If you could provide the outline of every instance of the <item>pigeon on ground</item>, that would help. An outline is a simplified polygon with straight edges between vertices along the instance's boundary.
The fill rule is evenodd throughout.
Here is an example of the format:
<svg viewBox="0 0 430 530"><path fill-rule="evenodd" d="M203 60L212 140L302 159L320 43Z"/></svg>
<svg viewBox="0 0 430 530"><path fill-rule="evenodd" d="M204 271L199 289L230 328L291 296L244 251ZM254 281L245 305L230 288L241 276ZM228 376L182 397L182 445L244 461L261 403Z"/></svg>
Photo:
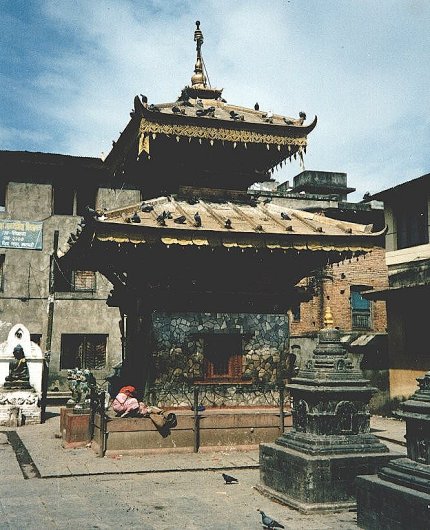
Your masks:
<svg viewBox="0 0 430 530"><path fill-rule="evenodd" d="M136 211L131 218L131 222L134 223L139 223L141 222L141 218L140 217L137 213Z"/></svg>
<svg viewBox="0 0 430 530"><path fill-rule="evenodd" d="M254 106L254 108L257 112L259 109L259 105L257 101Z"/></svg>
<svg viewBox="0 0 430 530"><path fill-rule="evenodd" d="M281 218L284 220L291 220L290 216L286 213L285 212L281 212Z"/></svg>
<svg viewBox="0 0 430 530"><path fill-rule="evenodd" d="M225 222L225 228L227 229L231 229L232 227L232 223L230 219L226 219Z"/></svg>
<svg viewBox="0 0 430 530"><path fill-rule="evenodd" d="M235 477L228 475L224 473L222 473L223 479L224 477L225 484L227 484L238 483L239 481Z"/></svg>
<svg viewBox="0 0 430 530"><path fill-rule="evenodd" d="M285 527L281 524L267 515L261 510L257 509L260 513L262 517L262 523L263 527L270 529L279 528L284 529Z"/></svg>
<svg viewBox="0 0 430 530"><path fill-rule="evenodd" d="M149 204L142 204L141 209L141 211L147 213L151 212L154 208L153 205Z"/></svg>

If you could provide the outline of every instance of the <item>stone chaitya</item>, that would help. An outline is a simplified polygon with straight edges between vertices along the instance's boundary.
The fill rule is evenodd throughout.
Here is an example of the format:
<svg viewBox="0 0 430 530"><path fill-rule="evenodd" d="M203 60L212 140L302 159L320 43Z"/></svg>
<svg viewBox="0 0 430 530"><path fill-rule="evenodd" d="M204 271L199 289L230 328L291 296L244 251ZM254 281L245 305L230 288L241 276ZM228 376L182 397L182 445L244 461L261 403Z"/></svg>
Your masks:
<svg viewBox="0 0 430 530"><path fill-rule="evenodd" d="M44 356L39 346L31 341L29 332L26 327L21 324L17 324L10 330L7 341L0 345L0 425L19 426L23 424L40 423L42 419L41 401L42 397L42 380L44 368Z"/></svg>
<svg viewBox="0 0 430 530"><path fill-rule="evenodd" d="M430 370L422 377L417 379L419 388L412 397L400 405L400 409L396 415L406 421L407 458L400 458L392 461L380 470L377 476L366 477L362 476L357 478L358 525L366 529L406 529L423 530L429 528L430 514Z"/></svg>
<svg viewBox="0 0 430 530"><path fill-rule="evenodd" d="M288 387L293 401L293 427L291 431L282 435L275 443L260 445L260 483L257 489L273 498L306 513L316 511L335 511L352 508L356 505L354 482L357 474L372 474L394 456L370 431L370 418L368 403L375 390L354 366L340 340L340 331L332 326L333 322L329 308L325 316L325 327L319 332L319 342L312 357Z"/></svg>

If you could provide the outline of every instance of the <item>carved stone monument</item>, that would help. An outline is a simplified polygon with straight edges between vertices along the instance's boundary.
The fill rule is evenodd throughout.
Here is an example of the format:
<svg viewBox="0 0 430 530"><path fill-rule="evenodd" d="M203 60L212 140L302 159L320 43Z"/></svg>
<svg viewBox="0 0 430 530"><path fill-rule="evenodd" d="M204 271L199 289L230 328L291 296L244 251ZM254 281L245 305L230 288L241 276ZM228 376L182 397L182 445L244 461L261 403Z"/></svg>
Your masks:
<svg viewBox="0 0 430 530"><path fill-rule="evenodd" d="M366 477L362 476L357 478L357 520L360 527L367 530L380 529L406 529L422 530L430 528L430 370L422 377L418 378L419 388L409 400L399 405L400 410L395 414L406 421L407 458L396 459L380 470L377 476Z"/></svg>
<svg viewBox="0 0 430 530"><path fill-rule="evenodd" d="M375 389L369 386L369 381L362 378L361 372L355 368L340 340L340 331L332 327L333 321L329 308L325 316L325 327L319 332L319 341L312 357L289 386L293 404L293 423L292 430L280 436L275 443L260 445L260 483L256 488L261 492L304 513L334 511L349 509L356 507L354 482L357 475L374 473L394 456L370 431L370 418L368 404Z"/></svg>
<svg viewBox="0 0 430 530"><path fill-rule="evenodd" d="M39 346L30 341L30 334L26 327L21 324L16 324L9 332L7 341L0 345L0 425L19 426L23 424L40 423L42 419L41 401L42 397L42 379L44 364L44 356Z"/></svg>

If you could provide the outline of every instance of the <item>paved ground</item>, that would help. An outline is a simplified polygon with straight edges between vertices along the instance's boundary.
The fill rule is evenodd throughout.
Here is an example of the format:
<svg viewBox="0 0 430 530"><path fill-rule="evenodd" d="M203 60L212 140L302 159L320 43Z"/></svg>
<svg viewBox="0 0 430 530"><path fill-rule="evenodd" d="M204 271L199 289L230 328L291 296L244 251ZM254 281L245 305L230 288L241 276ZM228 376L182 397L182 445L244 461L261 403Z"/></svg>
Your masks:
<svg viewBox="0 0 430 530"><path fill-rule="evenodd" d="M0 428L6 434L0 434L0 530L45 529L114 529L121 528L151 530L207 529L212 530L257 530L262 528L258 507L282 523L286 529L329 530L356 529L356 514L352 512L329 515L316 515L306 516L261 496L254 488L258 481L258 451L162 455L149 455L141 457L98 458L91 449L64 450L55 435L59 427L58 410L51 409L48 421L42 425L22 427L16 430ZM386 444L391 449L404 454L404 422L379 418L372 418L372 424L377 435L392 440ZM221 476L223 469L238 478L240 483L226 486ZM15 453L19 453L22 469L18 463ZM17 445L16 440L22 440L23 446ZM7 434L13 443L7 443Z"/></svg>

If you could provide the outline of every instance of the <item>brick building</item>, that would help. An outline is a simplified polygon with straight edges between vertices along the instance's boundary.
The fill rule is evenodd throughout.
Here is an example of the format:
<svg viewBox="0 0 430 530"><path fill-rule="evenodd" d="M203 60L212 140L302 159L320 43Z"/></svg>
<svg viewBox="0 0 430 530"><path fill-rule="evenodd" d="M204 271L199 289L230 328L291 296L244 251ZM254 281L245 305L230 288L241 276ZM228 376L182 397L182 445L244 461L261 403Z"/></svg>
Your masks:
<svg viewBox="0 0 430 530"><path fill-rule="evenodd" d="M430 289L430 246L429 242L430 196L430 173L375 194L373 198L384 202L385 221L387 226L386 243L386 257L389 285L365 296L374 303L385 301L387 305L389 368L390 398L409 397L416 389L416 378L421 376L429 369L430 363L427 328L428 322L427 307Z"/></svg>

